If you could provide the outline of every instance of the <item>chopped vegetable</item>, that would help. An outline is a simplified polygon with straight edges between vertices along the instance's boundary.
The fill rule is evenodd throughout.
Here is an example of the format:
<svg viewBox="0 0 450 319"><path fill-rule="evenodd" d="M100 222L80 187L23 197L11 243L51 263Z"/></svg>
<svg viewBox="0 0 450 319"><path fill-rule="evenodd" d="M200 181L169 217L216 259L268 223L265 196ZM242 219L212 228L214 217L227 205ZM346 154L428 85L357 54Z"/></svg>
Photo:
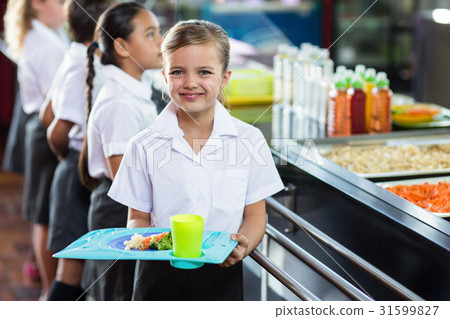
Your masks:
<svg viewBox="0 0 450 319"><path fill-rule="evenodd" d="M145 237L145 239L140 247L140 250L145 250L149 249L154 250L165 250L172 249L172 239L171 232L165 232L158 234L154 234L147 237Z"/></svg>
<svg viewBox="0 0 450 319"><path fill-rule="evenodd" d="M158 246L158 250L166 250L173 249L172 238L171 232L168 232L165 237L164 237L159 241Z"/></svg>
<svg viewBox="0 0 450 319"><path fill-rule="evenodd" d="M387 187L386 189L403 198L431 212L438 213L450 213L450 183L440 182L437 184L430 184L428 183L408 186L406 185L398 185L391 187Z"/></svg>

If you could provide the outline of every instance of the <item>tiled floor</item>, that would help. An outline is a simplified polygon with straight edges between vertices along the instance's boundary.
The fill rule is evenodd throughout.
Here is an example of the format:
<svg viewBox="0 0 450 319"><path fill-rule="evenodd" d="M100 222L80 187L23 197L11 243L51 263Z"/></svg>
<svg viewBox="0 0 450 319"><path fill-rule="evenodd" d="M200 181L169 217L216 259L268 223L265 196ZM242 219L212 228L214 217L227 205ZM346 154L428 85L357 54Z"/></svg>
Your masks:
<svg viewBox="0 0 450 319"><path fill-rule="evenodd" d="M22 274L22 267L26 257L29 247L30 239L29 224L21 218L23 180L22 176L5 172L0 167L0 300L5 301L13 301L38 300L41 288L39 283L33 282ZM3 159L3 152L6 134L3 130L0 134L0 159Z"/></svg>

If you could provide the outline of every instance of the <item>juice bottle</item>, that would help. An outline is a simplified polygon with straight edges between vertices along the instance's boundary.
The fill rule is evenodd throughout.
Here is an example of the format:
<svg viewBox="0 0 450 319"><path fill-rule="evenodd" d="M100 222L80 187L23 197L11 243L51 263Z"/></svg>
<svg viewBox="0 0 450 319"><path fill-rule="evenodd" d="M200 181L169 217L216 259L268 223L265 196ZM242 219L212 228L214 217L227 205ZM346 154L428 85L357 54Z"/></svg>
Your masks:
<svg viewBox="0 0 450 319"><path fill-rule="evenodd" d="M347 98L346 83L344 76L338 74L335 81L334 88L330 91L329 96L328 110L327 117L327 136L331 137L336 136L347 136L351 135L350 116L350 106L347 102Z"/></svg>
<svg viewBox="0 0 450 319"><path fill-rule="evenodd" d="M347 104L349 104L351 121L351 133L355 134L366 133L365 118L365 104L366 96L363 90L363 81L360 74L356 73L352 77L351 87L347 91Z"/></svg>
<svg viewBox="0 0 450 319"><path fill-rule="evenodd" d="M372 95L372 91L375 86L376 73L375 69L371 68L366 69L365 78L363 89L366 96L366 105L365 114L366 128L368 132L371 132L371 128L370 121L371 123Z"/></svg>
<svg viewBox="0 0 450 319"><path fill-rule="evenodd" d="M391 132L392 128L391 109L391 102L392 92L389 87L389 81L385 72L378 72L376 80L376 87L372 91L371 131L375 133L387 132Z"/></svg>

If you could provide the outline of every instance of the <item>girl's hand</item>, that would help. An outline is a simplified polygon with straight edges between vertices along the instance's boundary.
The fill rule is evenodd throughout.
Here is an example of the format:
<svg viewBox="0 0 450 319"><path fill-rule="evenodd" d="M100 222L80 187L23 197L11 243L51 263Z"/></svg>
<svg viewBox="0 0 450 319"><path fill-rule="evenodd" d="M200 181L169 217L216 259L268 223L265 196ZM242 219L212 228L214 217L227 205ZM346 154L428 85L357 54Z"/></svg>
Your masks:
<svg viewBox="0 0 450 319"><path fill-rule="evenodd" d="M249 242L248 238L242 234L233 234L229 237L233 240L238 241L238 244L223 263L219 265L222 267L230 267L237 263L247 256L248 255L247 251Z"/></svg>

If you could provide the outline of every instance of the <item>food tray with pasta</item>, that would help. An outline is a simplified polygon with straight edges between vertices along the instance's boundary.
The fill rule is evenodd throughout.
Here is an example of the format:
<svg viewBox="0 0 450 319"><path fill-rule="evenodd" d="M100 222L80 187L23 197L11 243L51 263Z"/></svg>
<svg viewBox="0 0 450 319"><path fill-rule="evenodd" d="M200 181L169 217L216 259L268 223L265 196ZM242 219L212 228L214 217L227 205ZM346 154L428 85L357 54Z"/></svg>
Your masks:
<svg viewBox="0 0 450 319"><path fill-rule="evenodd" d="M214 231L204 231L202 245L202 256L197 258L181 258L173 256L173 250L156 250L148 249L142 250L135 248L127 249L127 246L135 235L141 235L144 237L154 234L158 234L171 231L167 228L110 228L92 231L86 234L61 251L52 256L59 258L87 259L108 260L154 260L185 261L220 264L225 260L238 243L230 238L230 233Z"/></svg>
<svg viewBox="0 0 450 319"><path fill-rule="evenodd" d="M390 145L352 146L349 145L327 149L322 149L321 154L330 160L343 167L365 178L399 177L406 176L443 174L450 173L450 143L444 143L442 144L418 144Z"/></svg>
<svg viewBox="0 0 450 319"><path fill-rule="evenodd" d="M380 186L409 201L435 215L441 217L446 218L450 217L450 176L444 177L417 179L394 181L383 183L376 183Z"/></svg>

